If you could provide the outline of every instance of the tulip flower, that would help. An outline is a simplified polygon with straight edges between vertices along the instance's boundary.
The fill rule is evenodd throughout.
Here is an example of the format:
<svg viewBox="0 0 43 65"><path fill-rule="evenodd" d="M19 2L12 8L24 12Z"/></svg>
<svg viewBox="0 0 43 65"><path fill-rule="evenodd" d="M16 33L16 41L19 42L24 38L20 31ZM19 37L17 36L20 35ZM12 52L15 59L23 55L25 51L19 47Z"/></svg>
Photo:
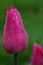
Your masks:
<svg viewBox="0 0 43 65"><path fill-rule="evenodd" d="M3 44L3 49L4 47L5 51L11 54L15 54L15 60L17 57L18 53L22 52L26 50L28 46L28 36L26 31L25 30L23 23L22 18L18 10L12 6L11 5L8 9L7 13L6 14L6 19L4 29L2 40ZM17 65L17 61L16 63L17 59L15 62L15 65Z"/></svg>
<svg viewBox="0 0 43 65"><path fill-rule="evenodd" d="M34 43L33 48L32 59L32 65L43 65L43 48L39 45L36 43Z"/></svg>

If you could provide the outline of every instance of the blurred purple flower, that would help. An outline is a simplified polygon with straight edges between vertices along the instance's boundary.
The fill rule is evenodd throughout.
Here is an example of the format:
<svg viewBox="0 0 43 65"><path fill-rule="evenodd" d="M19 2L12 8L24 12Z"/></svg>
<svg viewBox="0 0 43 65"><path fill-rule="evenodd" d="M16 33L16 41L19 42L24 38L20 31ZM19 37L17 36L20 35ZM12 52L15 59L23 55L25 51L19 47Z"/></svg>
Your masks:
<svg viewBox="0 0 43 65"><path fill-rule="evenodd" d="M39 45L36 43L34 43L33 48L32 59L32 65L43 65L43 48Z"/></svg>

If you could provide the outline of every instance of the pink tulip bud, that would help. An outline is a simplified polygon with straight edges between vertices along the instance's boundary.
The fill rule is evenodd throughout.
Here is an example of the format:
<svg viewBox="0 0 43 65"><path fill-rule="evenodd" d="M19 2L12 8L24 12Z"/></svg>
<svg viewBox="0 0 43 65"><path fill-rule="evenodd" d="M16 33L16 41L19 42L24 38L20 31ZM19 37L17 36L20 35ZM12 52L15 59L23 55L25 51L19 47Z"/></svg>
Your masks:
<svg viewBox="0 0 43 65"><path fill-rule="evenodd" d="M39 45L36 43L34 43L32 56L32 65L43 65L43 48Z"/></svg>
<svg viewBox="0 0 43 65"><path fill-rule="evenodd" d="M10 8L9 6L7 13L6 14L6 18L4 30L3 37L2 42L3 40L3 46L5 50L9 53L16 53L21 52L27 49L28 45L28 36L25 30L23 23L22 18L20 14L17 10L16 8L15 10L15 8L11 6Z"/></svg>

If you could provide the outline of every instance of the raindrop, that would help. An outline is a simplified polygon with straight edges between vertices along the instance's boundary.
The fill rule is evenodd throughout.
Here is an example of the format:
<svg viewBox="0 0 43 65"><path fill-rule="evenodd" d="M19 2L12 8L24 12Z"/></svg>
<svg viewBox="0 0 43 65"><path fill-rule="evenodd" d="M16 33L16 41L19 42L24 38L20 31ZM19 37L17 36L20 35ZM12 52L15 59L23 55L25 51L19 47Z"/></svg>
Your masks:
<svg viewBox="0 0 43 65"><path fill-rule="evenodd" d="M14 16L13 19L14 20L15 20Z"/></svg>
<svg viewBox="0 0 43 65"><path fill-rule="evenodd" d="M14 11L12 8L10 12L12 14Z"/></svg>
<svg viewBox="0 0 43 65"><path fill-rule="evenodd" d="M10 33L12 33L12 30L10 30Z"/></svg>

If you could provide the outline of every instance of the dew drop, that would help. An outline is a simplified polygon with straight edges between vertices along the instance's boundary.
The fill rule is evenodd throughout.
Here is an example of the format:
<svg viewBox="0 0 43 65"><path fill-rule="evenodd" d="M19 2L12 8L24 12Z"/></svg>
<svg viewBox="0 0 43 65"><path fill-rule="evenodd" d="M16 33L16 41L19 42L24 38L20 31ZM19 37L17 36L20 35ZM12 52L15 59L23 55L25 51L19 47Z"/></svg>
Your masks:
<svg viewBox="0 0 43 65"><path fill-rule="evenodd" d="M14 16L13 19L14 20L15 20Z"/></svg>
<svg viewBox="0 0 43 65"><path fill-rule="evenodd" d="M16 16L16 13L12 14L15 16Z"/></svg>
<svg viewBox="0 0 43 65"><path fill-rule="evenodd" d="M17 20L16 22L17 26L19 23Z"/></svg>
<svg viewBox="0 0 43 65"><path fill-rule="evenodd" d="M10 12L12 14L14 11L12 8Z"/></svg>
<svg viewBox="0 0 43 65"><path fill-rule="evenodd" d="M10 30L10 33L12 33L12 30Z"/></svg>

